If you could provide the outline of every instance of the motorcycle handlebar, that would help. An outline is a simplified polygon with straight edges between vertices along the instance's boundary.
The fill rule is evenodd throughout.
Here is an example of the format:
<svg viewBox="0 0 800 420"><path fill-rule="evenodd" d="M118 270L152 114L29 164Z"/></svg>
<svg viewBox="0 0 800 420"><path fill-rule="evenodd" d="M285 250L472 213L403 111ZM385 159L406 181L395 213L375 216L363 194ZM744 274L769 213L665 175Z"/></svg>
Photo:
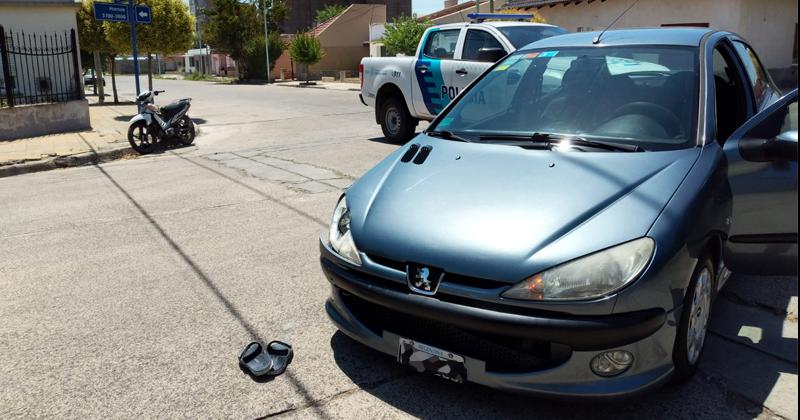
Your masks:
<svg viewBox="0 0 800 420"><path fill-rule="evenodd" d="M166 91L164 90L156 90L155 89L154 94L157 95L160 93L164 93Z"/></svg>

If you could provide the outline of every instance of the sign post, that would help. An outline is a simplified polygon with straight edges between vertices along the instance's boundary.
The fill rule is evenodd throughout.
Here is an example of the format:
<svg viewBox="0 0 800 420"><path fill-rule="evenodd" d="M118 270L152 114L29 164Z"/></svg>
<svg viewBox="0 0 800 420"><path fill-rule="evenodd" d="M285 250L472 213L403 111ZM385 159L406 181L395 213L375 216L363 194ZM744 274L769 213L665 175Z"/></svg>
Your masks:
<svg viewBox="0 0 800 420"><path fill-rule="evenodd" d="M136 28L136 23L150 24L152 21L151 11L148 5L138 5L134 4L134 0L127 0L127 4L123 3L108 3L94 2L94 14L95 20L101 21L122 22L128 22L131 27L131 36L135 83L137 97L140 93L138 53L137 45Z"/></svg>

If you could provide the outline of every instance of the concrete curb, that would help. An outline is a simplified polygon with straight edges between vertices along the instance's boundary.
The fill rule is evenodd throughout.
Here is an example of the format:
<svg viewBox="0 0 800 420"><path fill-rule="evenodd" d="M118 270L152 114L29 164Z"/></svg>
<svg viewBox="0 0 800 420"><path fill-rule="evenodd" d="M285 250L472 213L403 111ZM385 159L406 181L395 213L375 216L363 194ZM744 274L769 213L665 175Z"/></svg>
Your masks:
<svg viewBox="0 0 800 420"><path fill-rule="evenodd" d="M94 151L65 156L61 156L24 163L0 166L0 178L61 168L81 166L109 161L118 159L127 154L135 152L130 146L122 148L109 150L98 153Z"/></svg>
<svg viewBox="0 0 800 420"><path fill-rule="evenodd" d="M283 87L300 88L320 89L324 90L345 91L359 92L362 90L359 88L337 89L324 86L316 85L294 85L279 83L274 83L271 85Z"/></svg>

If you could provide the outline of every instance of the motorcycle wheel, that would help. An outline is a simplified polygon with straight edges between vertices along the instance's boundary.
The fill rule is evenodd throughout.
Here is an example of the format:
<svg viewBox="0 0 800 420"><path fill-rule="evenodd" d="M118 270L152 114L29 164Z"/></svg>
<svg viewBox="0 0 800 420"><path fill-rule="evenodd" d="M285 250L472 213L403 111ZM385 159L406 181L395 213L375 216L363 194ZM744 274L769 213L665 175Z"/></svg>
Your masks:
<svg viewBox="0 0 800 420"><path fill-rule="evenodd" d="M156 135L151 132L145 121L137 121L131 125L128 130L128 139L131 146L134 150L140 154L149 154L154 150L157 140Z"/></svg>
<svg viewBox="0 0 800 420"><path fill-rule="evenodd" d="M195 136L195 128L193 123L191 119L185 114L177 123L177 137L180 143L187 146L192 144L194 140Z"/></svg>

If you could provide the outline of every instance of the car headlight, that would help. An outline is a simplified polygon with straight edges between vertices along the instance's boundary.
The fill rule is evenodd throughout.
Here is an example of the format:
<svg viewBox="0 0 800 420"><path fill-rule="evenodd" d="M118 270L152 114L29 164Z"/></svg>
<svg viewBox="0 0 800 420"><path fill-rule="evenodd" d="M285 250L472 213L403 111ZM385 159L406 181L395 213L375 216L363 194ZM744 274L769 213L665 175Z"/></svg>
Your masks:
<svg viewBox="0 0 800 420"><path fill-rule="evenodd" d="M643 237L565 263L532 276L515 285L503 293L501 297L516 299L544 301L545 300L582 300L596 298L611 294L637 278L646 267L652 256L654 248L654 242L651 238Z"/></svg>
<svg viewBox="0 0 800 420"><path fill-rule="evenodd" d="M354 243L351 232L350 225L351 218L349 209L347 208L345 196L342 196L337 205L334 211L329 231L329 241L333 250L345 259L357 265L361 265L361 262L358 251Z"/></svg>

